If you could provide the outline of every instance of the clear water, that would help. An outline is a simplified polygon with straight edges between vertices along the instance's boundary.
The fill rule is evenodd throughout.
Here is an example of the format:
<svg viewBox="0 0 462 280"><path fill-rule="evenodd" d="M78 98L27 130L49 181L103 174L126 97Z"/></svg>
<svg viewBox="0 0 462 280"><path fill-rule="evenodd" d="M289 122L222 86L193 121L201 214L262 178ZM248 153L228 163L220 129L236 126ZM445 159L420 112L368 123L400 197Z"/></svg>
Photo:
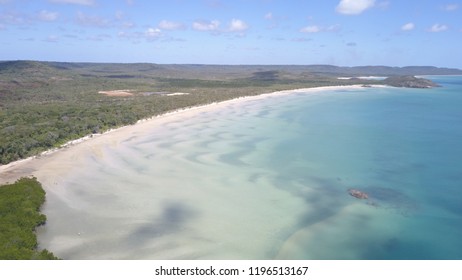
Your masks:
<svg viewBox="0 0 462 280"><path fill-rule="evenodd" d="M107 135L71 148L55 156L61 165L44 164L37 175L47 189L47 201L43 210L48 217L48 224L39 230L39 244L64 259L462 259L462 101L462 76L430 77L444 87L433 89L368 88L331 91L313 94L299 93L250 101L196 114L183 120L177 118L141 129L131 128L130 133ZM360 200L348 195L348 188L357 188L369 194L369 200Z"/></svg>

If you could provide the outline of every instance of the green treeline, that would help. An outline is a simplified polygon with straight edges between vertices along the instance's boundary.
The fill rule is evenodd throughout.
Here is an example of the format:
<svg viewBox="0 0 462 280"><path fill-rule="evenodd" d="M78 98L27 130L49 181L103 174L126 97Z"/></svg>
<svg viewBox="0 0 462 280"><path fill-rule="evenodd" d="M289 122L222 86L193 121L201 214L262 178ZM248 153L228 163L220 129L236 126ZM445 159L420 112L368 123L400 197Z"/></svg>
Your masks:
<svg viewBox="0 0 462 280"><path fill-rule="evenodd" d="M140 119L151 117L176 109L216 102L238 97L298 88L355 83L326 76L322 76L304 72L302 68L280 67L275 70L270 66L223 66L189 65L121 64L49 63L29 61L0 62L0 164L6 164L13 161L35 155L86 135L103 132L109 129L131 124ZM130 89L134 96L116 97L107 96L97 93L100 91ZM186 92L191 94L186 95L170 96L157 94L161 92Z"/></svg>
<svg viewBox="0 0 462 280"><path fill-rule="evenodd" d="M53 254L46 250L37 251L37 239L35 233L35 227L45 224L46 216L40 213L40 208L45 200L45 193L39 182L34 178L22 178L12 184L0 186L0 259L5 260L55 259L57 259Z"/></svg>

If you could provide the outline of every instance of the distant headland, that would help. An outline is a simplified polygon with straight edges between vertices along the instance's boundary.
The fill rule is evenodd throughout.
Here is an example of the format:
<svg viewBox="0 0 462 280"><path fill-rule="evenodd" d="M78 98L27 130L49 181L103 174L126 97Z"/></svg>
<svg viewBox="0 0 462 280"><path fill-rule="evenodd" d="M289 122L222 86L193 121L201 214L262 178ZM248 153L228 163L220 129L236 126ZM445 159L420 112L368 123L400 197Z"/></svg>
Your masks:
<svg viewBox="0 0 462 280"><path fill-rule="evenodd" d="M428 79L422 78L418 78L414 76L391 76L382 81L387 85L396 87L417 88L428 88L439 87L439 85Z"/></svg>

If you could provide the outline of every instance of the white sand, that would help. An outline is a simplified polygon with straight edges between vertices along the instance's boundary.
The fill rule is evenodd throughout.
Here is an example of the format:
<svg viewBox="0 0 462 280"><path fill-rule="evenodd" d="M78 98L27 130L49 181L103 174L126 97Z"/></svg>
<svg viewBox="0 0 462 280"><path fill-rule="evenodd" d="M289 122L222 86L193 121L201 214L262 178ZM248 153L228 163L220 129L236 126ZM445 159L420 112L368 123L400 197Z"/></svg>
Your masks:
<svg viewBox="0 0 462 280"><path fill-rule="evenodd" d="M136 131L143 131L154 126L163 124L167 122L190 118L192 115L213 110L218 110L232 104L236 104L248 101L261 99L273 96L278 96L287 95L295 93L318 93L326 91L345 89L361 89L362 85L353 85L351 86L330 86L281 91L259 95L242 97L225 101L175 110L158 116L154 116L150 118L139 120L135 125L131 125L109 130L101 134L96 134L88 135L78 139L67 142L59 148L55 148L41 153L39 156L35 156L20 160L4 165L0 165L0 185L9 182L13 182L23 176L36 176L38 171L41 173L46 172L42 167L45 162L56 161L51 155L59 151L66 151L67 154L80 154L79 147L85 150L91 143L82 146L78 145L89 140L97 144L97 139L103 136L106 138L109 137L116 141ZM72 164L65 156L62 162L56 162L56 167ZM48 171L51 175L54 171L52 169ZM71 151L66 150L72 147Z"/></svg>
<svg viewBox="0 0 462 280"><path fill-rule="evenodd" d="M132 90L126 89L122 90L118 90L104 91L100 91L97 93L102 94L109 96L116 96L120 97L127 96L131 96L133 95Z"/></svg>
<svg viewBox="0 0 462 280"><path fill-rule="evenodd" d="M307 205L305 198L313 195L308 187L292 181L289 189L274 184L277 178L259 165L267 158L260 156L274 149L274 139L256 139L254 129L259 129L262 135L274 135L274 126L261 117L255 118L260 112L254 109L260 99L297 93L313 94L333 90L359 90L361 86L344 86L303 89L240 98L213 104L178 110L102 134L76 140L63 148L37 157L0 166L1 181L12 181L24 175L35 175L42 183L48 195L43 211L48 217L47 225L38 229L39 246L49 249L63 259L257 259L302 257L297 248L304 236L317 236L309 233L309 228L299 229L300 217L308 215L318 215L318 205ZM254 118L251 124L236 119L248 120ZM326 228L317 225L318 233ZM291 137L282 133L274 137ZM332 221L337 219L327 219L327 226Z"/></svg>

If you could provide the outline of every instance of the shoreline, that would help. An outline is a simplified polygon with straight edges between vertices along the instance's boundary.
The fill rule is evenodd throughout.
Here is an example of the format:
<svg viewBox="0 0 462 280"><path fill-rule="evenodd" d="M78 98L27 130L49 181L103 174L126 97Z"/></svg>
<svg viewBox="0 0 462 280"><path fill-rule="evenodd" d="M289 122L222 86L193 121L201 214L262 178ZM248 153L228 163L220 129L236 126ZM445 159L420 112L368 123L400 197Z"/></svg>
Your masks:
<svg viewBox="0 0 462 280"><path fill-rule="evenodd" d="M170 117L180 117L187 113L194 113L207 111L217 109L221 106L226 106L232 104L268 98L268 97L289 95L296 93L308 93L308 94L347 89L361 89L365 88L361 83L357 85L333 86L326 86L279 91L266 93L255 95L244 96L218 102L214 102L196 106L181 108L150 117L138 120L135 124L127 125L110 129L102 133L86 135L80 138L69 141L56 148L54 148L44 151L37 155L11 162L4 165L0 165L0 184L12 183L21 177L34 176L33 172L20 171L21 168L27 170L29 168L24 168L28 163L45 158L59 152L78 145L116 132L121 133L127 129L134 129L138 127L142 124L149 124L152 122L159 122L164 119ZM388 86L378 85L371 85L366 88L381 88Z"/></svg>

